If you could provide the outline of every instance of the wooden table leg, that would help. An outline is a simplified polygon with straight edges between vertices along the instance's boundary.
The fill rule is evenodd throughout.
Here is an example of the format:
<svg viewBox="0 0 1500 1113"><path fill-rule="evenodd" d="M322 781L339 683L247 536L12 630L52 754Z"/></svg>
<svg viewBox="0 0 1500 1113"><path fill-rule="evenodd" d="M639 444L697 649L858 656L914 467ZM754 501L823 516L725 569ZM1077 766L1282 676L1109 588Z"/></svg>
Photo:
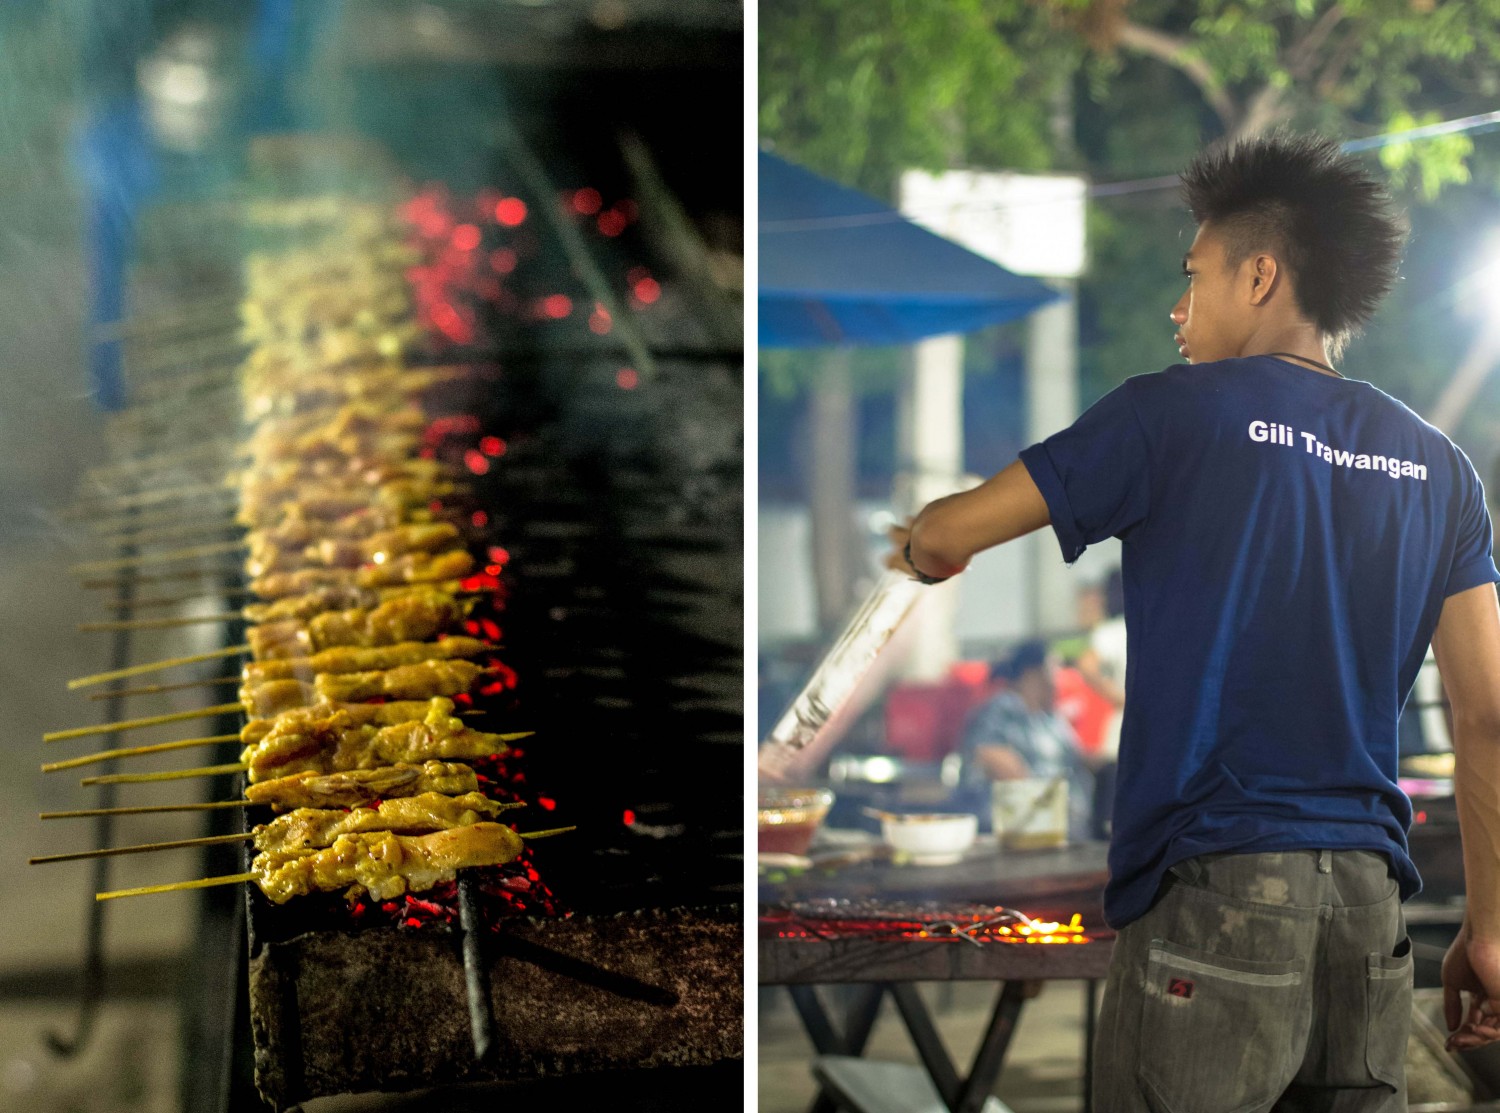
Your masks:
<svg viewBox="0 0 1500 1113"><path fill-rule="evenodd" d="M837 1031L814 986L796 985L787 987L802 1023L819 1055L842 1055L858 1057L862 1055L872 1032L886 986L877 983L853 987L854 995L847 1008L843 1032ZM819 1093L810 1109L810 1113L835 1113L840 1105L821 1087Z"/></svg>
<svg viewBox="0 0 1500 1113"><path fill-rule="evenodd" d="M951 1113L979 1113L993 1089L1000 1072L1026 996L1026 982L1010 980L1003 985L985 1033L966 1078L960 1077L915 986L910 984L894 984L888 987L932 1083Z"/></svg>

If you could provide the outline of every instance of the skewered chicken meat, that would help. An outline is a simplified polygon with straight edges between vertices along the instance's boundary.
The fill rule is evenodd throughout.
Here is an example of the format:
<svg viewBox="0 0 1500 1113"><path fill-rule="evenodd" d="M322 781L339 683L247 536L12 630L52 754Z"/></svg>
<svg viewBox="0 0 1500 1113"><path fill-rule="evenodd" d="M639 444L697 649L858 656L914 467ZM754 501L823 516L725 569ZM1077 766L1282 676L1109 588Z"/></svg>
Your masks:
<svg viewBox="0 0 1500 1113"><path fill-rule="evenodd" d="M278 904L315 890L335 890L347 886L345 896L353 900L367 892L373 900L388 900L409 891L423 891L453 878L459 868L502 864L516 859L525 847L520 836L502 824L484 822L422 836L402 836L386 832L341 835L329 848L318 850L280 850L258 854L251 867L265 896Z"/></svg>
<svg viewBox="0 0 1500 1113"><path fill-rule="evenodd" d="M241 611L246 620L252 623L265 623L294 619L308 619L324 612L359 608L370 609L392 600L423 595L428 592L442 593L451 597L461 590L461 582L454 580L428 584L402 585L379 588L361 588L351 584L321 587L302 595L286 596L271 602L248 605Z"/></svg>
<svg viewBox="0 0 1500 1113"><path fill-rule="evenodd" d="M318 674L362 672L396 667L431 660L449 660L479 656L495 648L492 644L467 636L450 636L439 641L425 642L403 642L392 645L368 647L334 647L306 657L249 662L242 669L243 681L252 685L268 680L295 679L310 681Z"/></svg>
<svg viewBox="0 0 1500 1113"><path fill-rule="evenodd" d="M459 763L428 761L422 764L398 764L377 768L326 774L303 772L247 785L246 800L281 810L304 807L321 808L355 807L381 801L428 793L456 795L478 791L478 779L472 767Z"/></svg>
<svg viewBox="0 0 1500 1113"><path fill-rule="evenodd" d="M436 698L426 718L384 727L355 724L346 713L335 713L319 723L296 727L285 726L278 718L268 735L242 753L251 783L309 769L319 772L336 772L419 761L471 759L505 753L508 741L527 736L525 732L505 735L475 731L453 715L453 702Z"/></svg>
<svg viewBox="0 0 1500 1113"><path fill-rule="evenodd" d="M355 587L374 588L404 584L433 583L466 577L472 572L475 562L466 550L456 549L448 552L435 554L413 553L375 565L358 568L352 572L338 569L308 569L267 575L251 581L249 588L264 599L277 599L287 596L305 594L318 588L347 585L352 578Z"/></svg>
<svg viewBox="0 0 1500 1113"><path fill-rule="evenodd" d="M435 590L388 601L373 608L323 612L304 621L290 619L264 623L247 630L247 641L256 660L273 660L307 656L340 646L370 647L425 640L434 637L462 618L472 604L458 602L450 595Z"/></svg>
<svg viewBox="0 0 1500 1113"><path fill-rule="evenodd" d="M297 680L274 680L252 685L242 685L239 691L240 701L252 718L272 718L292 709L310 707L318 703L355 701L383 698L405 701L453 696L470 690L476 680L488 670L465 660L423 661L390 669L342 674L319 674L311 684Z"/></svg>
<svg viewBox="0 0 1500 1113"><path fill-rule="evenodd" d="M375 807L360 807L353 810L301 808L288 812L254 830L254 845L259 851L302 850L328 847L341 835L379 831L410 835L454 828L494 819L503 811L523 806L519 804L502 804L476 791L452 796L431 792L379 801Z"/></svg>

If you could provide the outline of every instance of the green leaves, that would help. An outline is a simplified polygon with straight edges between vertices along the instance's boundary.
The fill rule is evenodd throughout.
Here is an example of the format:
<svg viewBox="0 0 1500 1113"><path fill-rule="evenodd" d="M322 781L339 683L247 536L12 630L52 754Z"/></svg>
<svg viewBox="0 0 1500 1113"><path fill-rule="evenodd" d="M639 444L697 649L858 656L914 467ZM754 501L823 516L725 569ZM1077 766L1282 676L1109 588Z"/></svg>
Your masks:
<svg viewBox="0 0 1500 1113"><path fill-rule="evenodd" d="M1051 163L1046 106L1049 93L1066 80L1082 51L1075 41L1047 30L1044 12L1019 0L769 0L760 6L760 133L781 154L845 183L890 198L900 171L909 168L940 169L963 165L1000 165L1020 169L1041 169Z"/></svg>
<svg viewBox="0 0 1500 1113"><path fill-rule="evenodd" d="M1413 189L1425 200L1434 200L1446 185L1467 183L1471 179L1467 160L1474 150L1472 140L1466 135L1460 133L1430 137L1416 141L1399 141L1379 149L1380 162L1389 171L1394 187L1402 189ZM1434 111L1415 116L1408 112L1398 112L1389 121L1386 131L1398 132L1440 122L1440 115Z"/></svg>

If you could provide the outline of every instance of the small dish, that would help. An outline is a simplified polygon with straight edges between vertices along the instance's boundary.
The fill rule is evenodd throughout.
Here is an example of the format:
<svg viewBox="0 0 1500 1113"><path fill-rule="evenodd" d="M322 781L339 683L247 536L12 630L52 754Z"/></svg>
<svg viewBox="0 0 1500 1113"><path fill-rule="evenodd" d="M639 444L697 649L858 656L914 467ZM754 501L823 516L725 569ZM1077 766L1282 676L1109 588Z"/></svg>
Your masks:
<svg viewBox="0 0 1500 1113"><path fill-rule="evenodd" d="M912 863L920 865L947 865L959 861L975 842L978 830L977 816L970 814L887 814L882 817L882 832L884 839L898 854L908 857Z"/></svg>

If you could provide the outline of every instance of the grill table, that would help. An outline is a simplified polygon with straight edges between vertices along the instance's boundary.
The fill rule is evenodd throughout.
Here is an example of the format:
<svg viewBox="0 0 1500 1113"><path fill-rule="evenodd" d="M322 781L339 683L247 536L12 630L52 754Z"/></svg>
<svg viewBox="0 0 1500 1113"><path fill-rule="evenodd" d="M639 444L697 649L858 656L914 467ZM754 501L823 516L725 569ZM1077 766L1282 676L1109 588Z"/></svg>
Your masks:
<svg viewBox="0 0 1500 1113"><path fill-rule="evenodd" d="M1103 842L1056 850L1002 853L984 845L953 866L915 868L868 862L836 872L813 870L781 884L761 884L759 980L762 985L786 985L816 1053L812 1069L821 1089L811 1113L831 1113L841 1106L863 1113L892 1113L945 1109L952 1113L1006 1113L1003 1103L989 1097L1033 982L1077 978L1088 981L1085 1060L1085 1110L1089 1109L1096 985L1107 974L1113 939L1097 912L1107 874ZM912 920L912 905L921 902L928 924L944 919L944 908L973 912L972 905L1017 907L1034 919L1066 921L1081 912L1090 941L1068 944L973 942L950 935L903 933L890 920ZM914 984L923 981L1000 981L1002 986L975 1059L961 1076ZM884 995L890 995L923 1064L921 1069L862 1058ZM837 1026L815 989L819 985L852 986L844 1024ZM876 913L883 906L893 911L883 922Z"/></svg>

